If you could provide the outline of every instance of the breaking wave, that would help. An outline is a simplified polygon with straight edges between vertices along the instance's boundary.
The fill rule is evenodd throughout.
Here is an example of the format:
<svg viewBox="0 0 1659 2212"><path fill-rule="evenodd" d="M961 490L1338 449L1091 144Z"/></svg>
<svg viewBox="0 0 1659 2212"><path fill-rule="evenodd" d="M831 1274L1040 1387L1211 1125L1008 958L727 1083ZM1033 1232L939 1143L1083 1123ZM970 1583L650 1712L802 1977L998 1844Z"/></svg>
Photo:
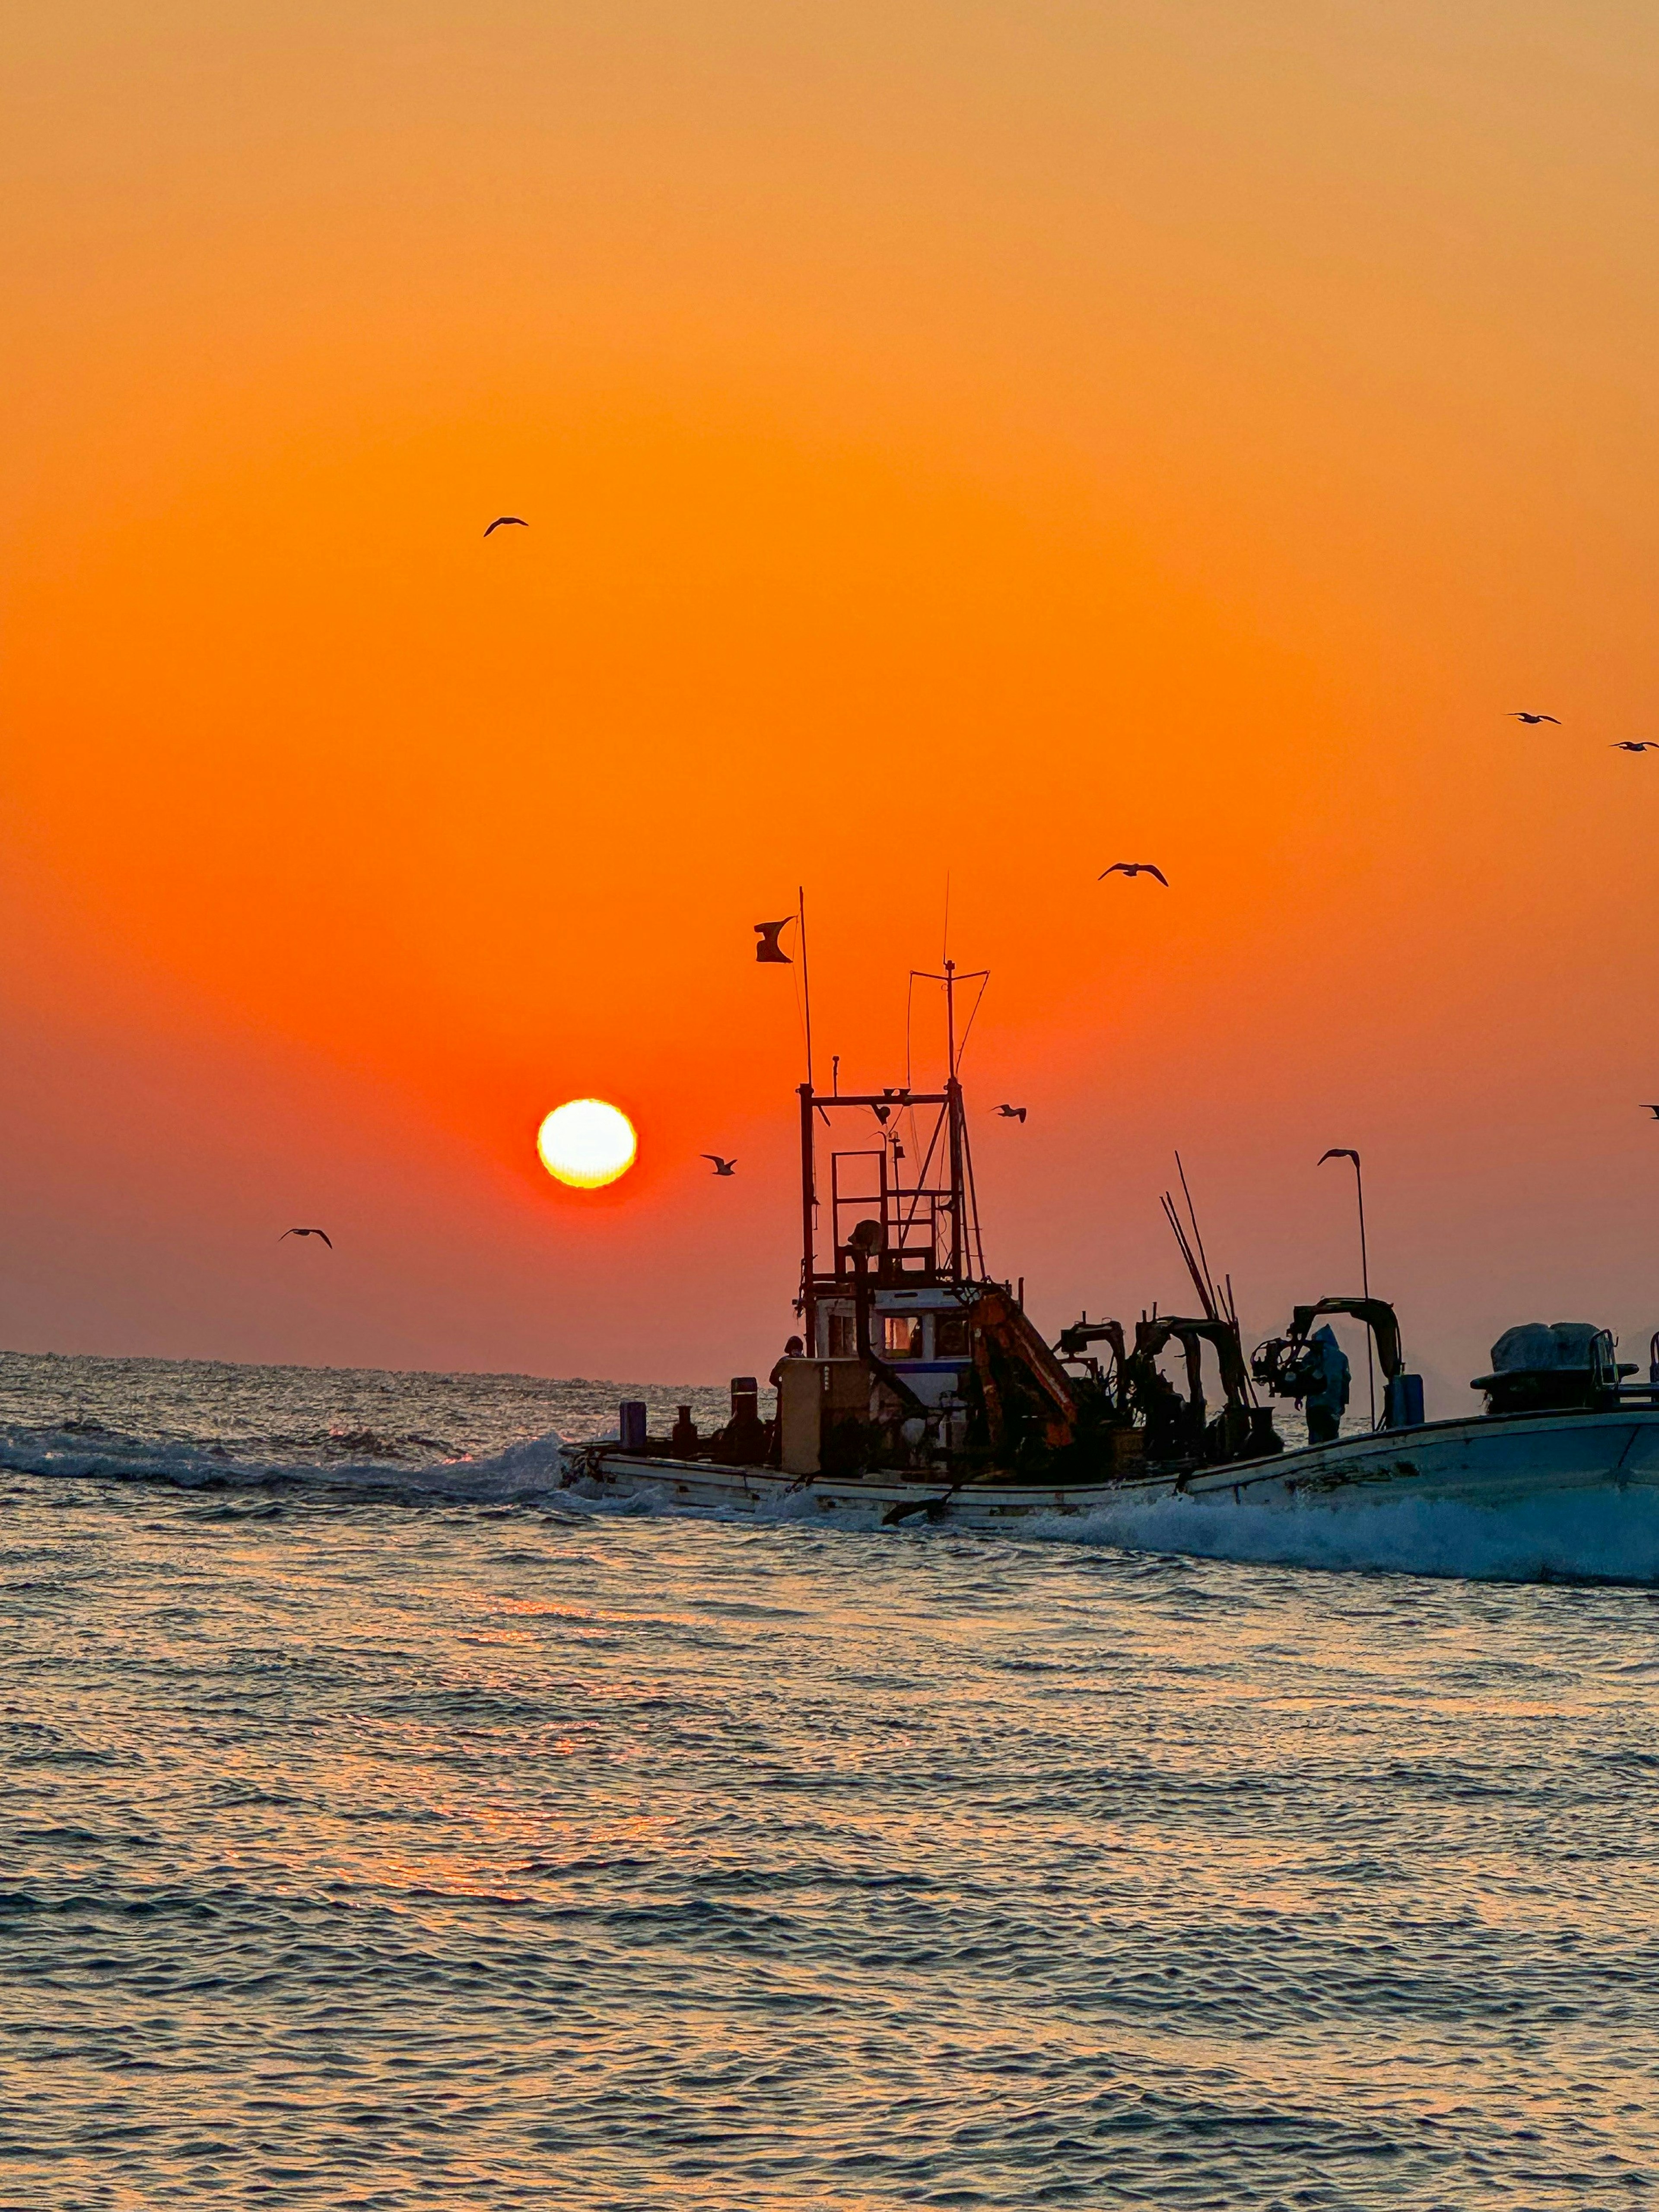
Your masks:
<svg viewBox="0 0 1659 2212"><path fill-rule="evenodd" d="M0 1430L0 1468L37 1475L161 1482L188 1488L249 1488L285 1484L392 1492L496 1503L540 1495L560 1485L569 1445L556 1431L480 1456L433 1457L422 1437L386 1437L362 1431L294 1441L296 1453L245 1455L221 1445L137 1438L106 1431L88 1434L97 1425L76 1424L57 1431Z"/></svg>
<svg viewBox="0 0 1659 2212"><path fill-rule="evenodd" d="M218 1362L0 1353L0 1468L42 1475L167 1483L197 1489L293 1485L498 1502L532 1496L557 1486L567 1443L615 1431L620 1398L644 1399L653 1426L666 1428L684 1404L706 1429L726 1415L726 1394L698 1386L632 1386L605 1381L524 1376L256 1366Z"/></svg>

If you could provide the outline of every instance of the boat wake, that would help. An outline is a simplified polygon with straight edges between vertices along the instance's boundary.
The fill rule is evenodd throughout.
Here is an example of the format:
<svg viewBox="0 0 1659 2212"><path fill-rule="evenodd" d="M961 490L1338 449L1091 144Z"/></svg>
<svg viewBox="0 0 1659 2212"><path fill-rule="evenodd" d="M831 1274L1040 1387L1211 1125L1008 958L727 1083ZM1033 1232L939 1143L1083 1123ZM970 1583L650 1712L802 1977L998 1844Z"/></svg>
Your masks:
<svg viewBox="0 0 1659 2212"><path fill-rule="evenodd" d="M158 1482L186 1488L240 1489L293 1486L489 1503L531 1498L556 1489L563 1475L568 1441L553 1432L483 1455L434 1456L434 1440L421 1437L387 1437L362 1430L295 1439L295 1452L264 1451L248 1455L221 1444L130 1437L93 1423L76 1422L57 1430L0 1429L0 1468L14 1473L56 1477Z"/></svg>
<svg viewBox="0 0 1659 2212"><path fill-rule="evenodd" d="M1079 1516L1048 1515L1034 1519L1027 1533L1048 1540L1180 1553L1249 1563L1407 1573L1481 1580L1659 1583L1659 1494L1648 1487L1620 1492L1610 1487L1486 1505L1443 1499L1399 1498L1348 1503L1258 1504L1175 1497L1115 1502Z"/></svg>
<svg viewBox="0 0 1659 2212"><path fill-rule="evenodd" d="M706 1426L724 1414L725 1394L702 1386L625 1386L609 1381L506 1375L260 1367L220 1363L0 1352L0 1471L214 1489L284 1486L495 1503L532 1498L557 1487L568 1443L615 1428L620 1397L642 1397L659 1428L669 1426L684 1402Z"/></svg>
<svg viewBox="0 0 1659 2212"><path fill-rule="evenodd" d="M1659 1493L1645 1488L1620 1492L1609 1488L1487 1506L1427 1498L1266 1504L1170 1496L1116 1500L1079 1513L1040 1513L998 1532L999 1540L1065 1542L1260 1564L1506 1581L1565 1580L1659 1585ZM37 1476L146 1482L214 1491L289 1487L485 1504L556 1503L564 1511L605 1515L657 1512L745 1522L820 1520L809 1492L751 1510L680 1504L656 1494L597 1500L563 1488L573 1443L553 1431L487 1454L448 1455L432 1437L348 1428L291 1439L293 1449L243 1452L218 1443L134 1437L79 1419L54 1429L0 1428L0 1469ZM842 1528L877 1529L881 1514L842 1516ZM906 1533L926 1537L929 1524L918 1519Z"/></svg>

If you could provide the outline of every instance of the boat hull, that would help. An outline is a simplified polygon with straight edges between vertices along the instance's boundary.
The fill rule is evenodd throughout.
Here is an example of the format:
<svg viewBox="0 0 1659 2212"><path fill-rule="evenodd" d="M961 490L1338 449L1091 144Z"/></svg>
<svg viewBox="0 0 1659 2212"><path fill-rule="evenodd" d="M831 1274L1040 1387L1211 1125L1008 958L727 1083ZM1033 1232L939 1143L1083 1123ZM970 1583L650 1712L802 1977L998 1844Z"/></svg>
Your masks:
<svg viewBox="0 0 1659 2212"><path fill-rule="evenodd" d="M1396 1431L1369 1432L1261 1460L1176 1475L1150 1474L1102 1483L1054 1486L981 1481L963 1486L913 1477L791 1478L771 1469L634 1455L603 1445L588 1447L570 1470L569 1486L592 1498L654 1502L665 1508L816 1519L861 1528L947 1524L989 1530L1039 1520L1097 1523L1102 1537L1159 1548L1261 1558L1309 1556L1308 1531L1340 1521L1351 1538L1366 1515L1393 1526L1475 1514L1478 1527L1527 1528L1518 1551L1497 1547L1498 1572L1649 1582L1659 1577L1659 1407L1473 1418ZM1336 1563L1390 1565L1449 1573L1481 1571L1437 1557L1376 1556L1352 1543ZM1249 1541L1240 1548L1231 1533L1249 1522Z"/></svg>

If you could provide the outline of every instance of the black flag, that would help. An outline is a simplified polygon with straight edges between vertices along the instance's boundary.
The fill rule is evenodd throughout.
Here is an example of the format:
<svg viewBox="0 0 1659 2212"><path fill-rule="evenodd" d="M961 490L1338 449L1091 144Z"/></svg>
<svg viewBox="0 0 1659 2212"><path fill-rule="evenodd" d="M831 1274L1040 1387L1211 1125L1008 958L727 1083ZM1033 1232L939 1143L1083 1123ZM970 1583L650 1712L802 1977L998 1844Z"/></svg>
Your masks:
<svg viewBox="0 0 1659 2212"><path fill-rule="evenodd" d="M755 924L754 928L761 941L757 947L756 957L758 963L793 964L789 956L781 950L779 941L781 931L797 917L788 915L778 921Z"/></svg>

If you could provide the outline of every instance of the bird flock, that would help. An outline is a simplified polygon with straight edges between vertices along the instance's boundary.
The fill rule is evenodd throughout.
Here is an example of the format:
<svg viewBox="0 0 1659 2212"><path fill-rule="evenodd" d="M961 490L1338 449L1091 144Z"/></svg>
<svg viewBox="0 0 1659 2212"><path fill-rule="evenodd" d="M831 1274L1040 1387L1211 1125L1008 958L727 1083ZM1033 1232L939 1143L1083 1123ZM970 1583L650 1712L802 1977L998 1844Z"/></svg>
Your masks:
<svg viewBox="0 0 1659 2212"><path fill-rule="evenodd" d="M756 951L757 960L788 965L790 957L779 944L781 932L796 917L789 916L783 920L754 925L761 941ZM1161 866L1150 861L1119 860L1099 872L1097 882L1116 875L1133 881L1144 874L1167 890L1170 880ZM1526 726L1563 726L1561 720L1554 714L1537 710L1510 710L1510 717ZM1624 739L1611 741L1611 749L1633 754L1659 750L1659 741ZM1028 1108L1004 1102L994 1109L997 1117L1025 1124ZM736 1164L709 1153L703 1156L713 1162L715 1176L731 1176ZM1659 1104L1644 1108L1659 1120ZM887 1112L878 1107L878 1118L885 1122Z"/></svg>
<svg viewBox="0 0 1659 2212"><path fill-rule="evenodd" d="M1626 739L1609 741L1609 749L1618 750L1628 754L1641 754L1650 750L1659 750L1659 741ZM1511 710L1510 717L1525 725L1550 724L1559 727L1562 726L1559 718L1552 714L1525 710ZM1642 1109L1659 1121L1659 1105L1642 1101Z"/></svg>
<svg viewBox="0 0 1659 2212"><path fill-rule="evenodd" d="M1548 714L1522 710L1511 710L1510 717L1528 726L1548 724L1562 727L1559 718ZM1650 750L1659 750L1659 741L1624 739L1610 741L1610 748L1630 753L1640 753Z"/></svg>
<svg viewBox="0 0 1659 2212"><path fill-rule="evenodd" d="M754 925L761 941L757 949L757 959L766 963L793 964L779 942L781 933L795 917L792 915L778 921ZM1145 874L1163 888L1170 888L1170 879L1161 866L1147 860L1115 860L1100 872L1097 882L1116 875L1132 881ZM1515 709L1508 716L1524 726L1563 727L1560 717L1540 710ZM1627 738L1610 741L1610 748L1632 755L1659 750L1659 741ZM708 1152L700 1156L709 1162L715 1178L732 1178L735 1173L737 1161ZM1028 1108L1003 1102L994 1110L997 1117L1025 1124ZM503 514L490 521L483 534L486 538L503 526L529 527L524 518ZM284 1233L299 1235L324 1234L320 1231L293 1231ZM1659 1120L1659 1105L1644 1108Z"/></svg>
<svg viewBox="0 0 1659 2212"><path fill-rule="evenodd" d="M796 919L793 915L753 926L760 940L756 957L763 963L793 964L779 942L782 930ZM1161 887L1170 889L1169 878L1161 866L1150 861L1117 860L1101 872L1097 881L1120 875L1128 881L1147 875ZM1540 710L1510 709L1509 717L1526 726L1563 726L1559 717ZM738 1161L713 1152L699 1155L709 1163L715 1179L734 1178ZM278 1239L317 1237L332 1252L332 1239L323 1228L295 1226L284 1231ZM1659 750L1659 740L1611 740L1611 748L1632 754ZM996 1117L1025 1125L1028 1107L1003 1102L994 1109ZM529 527L524 518L506 514L492 520L483 532L485 539L502 527ZM1644 1103L1643 1109L1659 1121L1659 1103ZM878 1108L878 1118L885 1123L888 1113Z"/></svg>

